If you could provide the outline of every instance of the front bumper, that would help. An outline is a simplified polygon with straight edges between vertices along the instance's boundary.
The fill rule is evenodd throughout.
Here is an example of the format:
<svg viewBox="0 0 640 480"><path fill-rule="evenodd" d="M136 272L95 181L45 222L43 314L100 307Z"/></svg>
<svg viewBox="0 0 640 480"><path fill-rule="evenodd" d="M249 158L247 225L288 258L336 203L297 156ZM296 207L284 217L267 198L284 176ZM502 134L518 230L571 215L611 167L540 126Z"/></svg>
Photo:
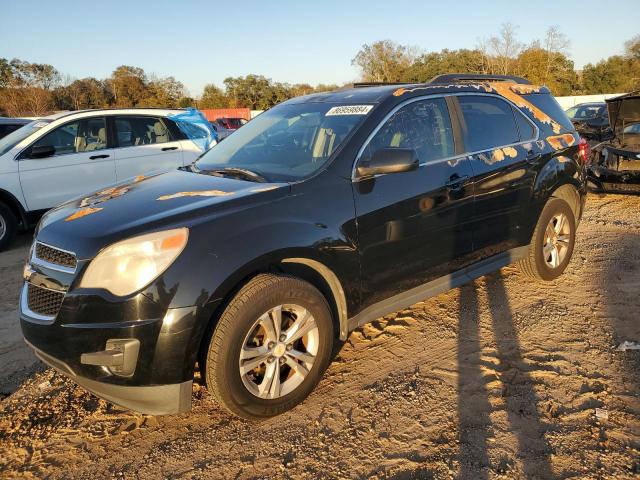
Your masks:
<svg viewBox="0 0 640 480"><path fill-rule="evenodd" d="M72 380L92 393L108 401L121 406L144 414L155 415L174 414L189 411L191 407L192 389L192 380L176 384L145 386L130 386L116 385L98 381L77 375L68 364L49 355L26 341L29 346L34 350L35 355L45 363Z"/></svg>
<svg viewBox="0 0 640 480"><path fill-rule="evenodd" d="M96 293L58 292L64 298L55 316L39 318L29 307L27 285L53 289L57 288L53 273L37 265L30 265L31 269L20 297L20 323L25 340L43 361L96 395L121 406L146 414L169 414L189 411L191 404L191 389L201 330L197 320L199 311L198 307L166 308L142 293L126 299L118 299ZM115 345L135 345L133 355L128 351L113 355ZM113 365L110 356L126 361L125 369Z"/></svg>

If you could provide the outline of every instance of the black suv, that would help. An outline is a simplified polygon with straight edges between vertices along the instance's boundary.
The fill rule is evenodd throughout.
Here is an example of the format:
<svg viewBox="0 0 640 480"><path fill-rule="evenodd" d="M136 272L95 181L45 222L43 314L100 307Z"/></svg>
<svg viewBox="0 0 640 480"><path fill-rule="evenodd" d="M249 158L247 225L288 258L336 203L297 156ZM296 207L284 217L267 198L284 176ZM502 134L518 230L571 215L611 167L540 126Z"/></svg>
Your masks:
<svg viewBox="0 0 640 480"><path fill-rule="evenodd" d="M520 78L447 75L422 84L367 85L292 99L262 114L186 168L112 187L67 203L47 213L40 223L25 271L19 314L24 337L42 360L105 399L140 412L159 415L189 410L195 367L219 403L243 418L259 418L279 414L303 400L312 390L329 364L334 343L361 325L517 261L528 276L545 280L558 278L570 261L585 194L585 168L574 127L546 88L533 86Z"/></svg>

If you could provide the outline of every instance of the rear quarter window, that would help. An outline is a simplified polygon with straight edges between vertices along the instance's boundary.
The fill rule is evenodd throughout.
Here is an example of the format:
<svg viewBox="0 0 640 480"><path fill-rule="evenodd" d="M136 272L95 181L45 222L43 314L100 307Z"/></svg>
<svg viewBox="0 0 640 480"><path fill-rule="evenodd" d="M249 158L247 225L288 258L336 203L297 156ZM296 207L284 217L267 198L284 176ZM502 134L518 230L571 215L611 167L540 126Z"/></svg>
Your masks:
<svg viewBox="0 0 640 480"><path fill-rule="evenodd" d="M574 127L572 123L557 101L552 95L548 94L537 93L537 94L522 95L522 97L548 115L553 120L562 126L567 131L574 131Z"/></svg>

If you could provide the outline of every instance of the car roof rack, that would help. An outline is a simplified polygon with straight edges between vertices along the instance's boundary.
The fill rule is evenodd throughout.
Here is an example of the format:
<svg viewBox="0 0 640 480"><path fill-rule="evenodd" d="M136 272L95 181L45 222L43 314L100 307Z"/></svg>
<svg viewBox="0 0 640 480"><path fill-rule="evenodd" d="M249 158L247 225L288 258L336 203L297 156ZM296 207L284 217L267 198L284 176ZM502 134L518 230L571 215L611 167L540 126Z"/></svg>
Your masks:
<svg viewBox="0 0 640 480"><path fill-rule="evenodd" d="M521 77L510 75L471 74L442 74L444 75L439 75L431 79L428 83L443 84L441 83L485 82L489 81L494 82L498 81L503 82L511 82L530 85L532 83Z"/></svg>
<svg viewBox="0 0 640 480"><path fill-rule="evenodd" d="M417 82L360 82L358 83L353 83L353 88L364 88L382 86L406 85L408 85L412 84Z"/></svg>

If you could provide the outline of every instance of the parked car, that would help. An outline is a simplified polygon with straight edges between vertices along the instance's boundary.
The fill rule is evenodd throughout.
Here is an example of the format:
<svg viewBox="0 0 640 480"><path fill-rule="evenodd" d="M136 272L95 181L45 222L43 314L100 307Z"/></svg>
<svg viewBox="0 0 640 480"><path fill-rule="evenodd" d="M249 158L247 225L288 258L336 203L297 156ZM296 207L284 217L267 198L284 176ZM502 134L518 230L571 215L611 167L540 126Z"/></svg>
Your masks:
<svg viewBox="0 0 640 480"><path fill-rule="evenodd" d="M234 132L235 130L230 129L226 128L223 124L216 121L215 121L210 122L210 123L212 127L216 132L218 137L218 141L221 141L226 138Z"/></svg>
<svg viewBox="0 0 640 480"><path fill-rule="evenodd" d="M188 411L196 364L213 397L231 412L246 418L263 418L282 413L302 401L316 385L330 361L334 342L366 323L517 261L529 277L552 281L564 271L570 259L585 198L585 170L577 132L549 91L514 77L447 75L422 84L386 85L350 89L295 98L270 109L202 156L194 165L101 192L59 206L41 219L27 265L20 303L20 322L25 339L42 360L106 400L152 415Z"/></svg>
<svg viewBox="0 0 640 480"><path fill-rule="evenodd" d="M245 118L240 118L222 117L224 118L219 118L215 121L220 125L221 125L225 128L233 131L238 129L244 125L248 122Z"/></svg>
<svg viewBox="0 0 640 480"><path fill-rule="evenodd" d="M640 91L606 100L613 133L611 139L593 147L588 168L588 182L591 189L602 192L631 193L640 194Z"/></svg>
<svg viewBox="0 0 640 480"><path fill-rule="evenodd" d="M10 133L31 122L29 119L13 118L0 117L0 139L6 136Z"/></svg>
<svg viewBox="0 0 640 480"><path fill-rule="evenodd" d="M587 140L599 142L611 137L611 131L606 102L594 102L592 103L585 103L577 105L566 110L567 115L574 125L579 134Z"/></svg>
<svg viewBox="0 0 640 480"><path fill-rule="evenodd" d="M115 110L93 110L60 113L29 122L0 140L0 250L6 248L19 228L26 228L34 224L44 211L79 195L150 172L168 170L192 163L217 138L199 112L188 110L145 109L119 109Z"/></svg>

